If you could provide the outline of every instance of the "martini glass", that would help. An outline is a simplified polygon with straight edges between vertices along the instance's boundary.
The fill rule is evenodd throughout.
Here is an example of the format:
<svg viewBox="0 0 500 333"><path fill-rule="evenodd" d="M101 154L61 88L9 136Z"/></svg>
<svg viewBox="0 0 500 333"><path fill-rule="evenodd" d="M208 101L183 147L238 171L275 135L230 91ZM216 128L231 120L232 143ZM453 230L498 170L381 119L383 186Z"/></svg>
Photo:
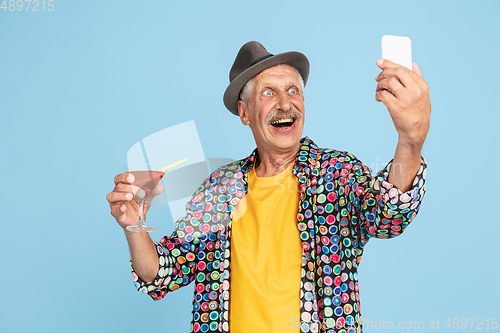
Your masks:
<svg viewBox="0 0 500 333"><path fill-rule="evenodd" d="M184 158L164 168L158 165L147 163L130 163L126 165L126 172L134 175L135 179L132 184L132 188L135 200L139 203L139 218L137 224L129 226L126 229L133 232L150 232L155 230L155 228L146 225L145 222L144 203L150 204L152 200L151 192L157 185L164 175L167 170L186 161L188 159Z"/></svg>
<svg viewBox="0 0 500 333"><path fill-rule="evenodd" d="M128 172L136 178L132 184L132 189L134 196L134 198L139 205L139 218L137 224L128 226L126 229L133 232L150 232L155 230L155 227L147 226L145 222L144 203L150 204L152 199L151 192L157 185L166 172L161 166L148 163L130 163L126 165Z"/></svg>

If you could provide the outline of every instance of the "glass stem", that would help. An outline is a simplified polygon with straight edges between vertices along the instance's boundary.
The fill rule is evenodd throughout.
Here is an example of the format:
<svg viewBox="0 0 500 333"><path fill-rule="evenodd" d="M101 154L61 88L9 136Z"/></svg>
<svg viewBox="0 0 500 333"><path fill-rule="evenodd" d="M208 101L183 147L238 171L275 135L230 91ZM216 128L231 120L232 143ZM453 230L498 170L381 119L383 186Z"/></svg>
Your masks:
<svg viewBox="0 0 500 333"><path fill-rule="evenodd" d="M139 218L138 223L143 224L145 223L145 217L143 213L144 205L144 199L141 199L140 201L139 214Z"/></svg>

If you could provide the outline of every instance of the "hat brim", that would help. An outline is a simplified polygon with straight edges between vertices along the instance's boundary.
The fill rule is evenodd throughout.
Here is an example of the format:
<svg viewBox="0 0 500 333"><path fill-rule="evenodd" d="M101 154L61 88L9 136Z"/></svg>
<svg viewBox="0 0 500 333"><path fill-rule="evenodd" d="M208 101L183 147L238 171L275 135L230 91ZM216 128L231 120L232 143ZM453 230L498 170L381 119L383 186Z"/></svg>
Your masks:
<svg viewBox="0 0 500 333"><path fill-rule="evenodd" d="M272 56L252 66L241 73L229 84L224 94L223 100L226 107L231 113L238 115L238 103L240 91L247 82L265 69L281 64L287 64L297 69L301 75L305 85L307 81L309 72L309 62L306 56L299 52L287 52Z"/></svg>

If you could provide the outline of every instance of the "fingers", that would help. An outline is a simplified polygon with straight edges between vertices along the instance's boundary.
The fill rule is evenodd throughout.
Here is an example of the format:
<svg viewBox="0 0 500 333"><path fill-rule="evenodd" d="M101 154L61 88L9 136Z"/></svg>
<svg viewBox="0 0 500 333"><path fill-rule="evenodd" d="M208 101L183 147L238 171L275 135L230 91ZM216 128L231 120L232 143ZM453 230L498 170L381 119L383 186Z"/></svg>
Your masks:
<svg viewBox="0 0 500 333"><path fill-rule="evenodd" d="M379 68L383 70L389 67L395 67L400 66L395 63L389 60L380 58L380 59L377 60L376 63Z"/></svg>
<svg viewBox="0 0 500 333"><path fill-rule="evenodd" d="M377 78L381 79L384 75L390 75L401 76L402 79L406 81L406 84L402 80L403 86L412 82L408 78L410 78L417 82L422 80L423 78L420 71L419 67L416 63L412 63L412 71L405 67L392 62L386 59L377 59L377 66L383 70L377 77L376 79L378 82Z"/></svg>
<svg viewBox="0 0 500 333"><path fill-rule="evenodd" d="M119 174L115 176L114 181L115 184L123 183L126 184L131 184L135 181L135 177L131 174L126 172L126 173Z"/></svg>
<svg viewBox="0 0 500 333"><path fill-rule="evenodd" d="M422 74L421 73L418 65L414 62L412 64L412 71L418 75L423 78Z"/></svg>
<svg viewBox="0 0 500 333"><path fill-rule="evenodd" d="M120 174L115 177L115 187L112 192L126 192L131 193L134 195L136 195L140 188L139 187L135 185L131 185L131 182L135 181L135 177L131 174L123 173L125 174Z"/></svg>
<svg viewBox="0 0 500 333"><path fill-rule="evenodd" d="M393 109L397 104L397 98L392 93L385 89L381 89L376 92L376 100L383 103L387 106L389 110Z"/></svg>
<svg viewBox="0 0 500 333"><path fill-rule="evenodd" d="M138 186L121 183L117 184L115 187L112 192L111 192L107 195L108 201L109 202L122 201L126 200L128 201L132 200L127 198L133 198L133 197L138 190L140 188L136 187ZM130 196L125 197L126 193L132 195Z"/></svg>
<svg viewBox="0 0 500 333"><path fill-rule="evenodd" d="M116 203L110 204L111 211L110 212L113 217L118 220L122 215L126 213L127 209L126 205L125 205L120 202L121 203Z"/></svg>
<svg viewBox="0 0 500 333"><path fill-rule="evenodd" d="M109 193L105 196L110 205L111 210L111 214L115 219L119 220L122 215L127 211L127 205L134 197L131 192L132 186L128 184L122 183L124 177L124 173L115 177L115 182L118 181L118 182L112 192ZM125 174L125 179L127 176Z"/></svg>
<svg viewBox="0 0 500 333"><path fill-rule="evenodd" d="M405 89L404 88L400 81L393 77L388 77L390 78L385 78L380 81L377 85L376 91L376 95L379 91L385 90L387 91L396 97L399 98L404 96Z"/></svg>
<svg viewBox="0 0 500 333"><path fill-rule="evenodd" d="M130 210L132 213L134 210L137 212L138 203L134 200L134 195L129 192L120 192L114 191L107 194L106 198L110 204L110 214L120 223L122 219L126 219L125 214Z"/></svg>
<svg viewBox="0 0 500 333"><path fill-rule="evenodd" d="M393 78L399 81L403 86L408 88L415 84L415 81L411 75L411 71L404 67L400 66L398 67L390 67L383 70L375 79L379 83L382 79Z"/></svg>
<svg viewBox="0 0 500 333"><path fill-rule="evenodd" d="M401 67L405 68L409 70L409 69L399 64L393 62L387 59L379 58L376 63L378 67L382 69L383 70L387 68L396 67ZM415 64L414 62L413 64Z"/></svg>
<svg viewBox="0 0 500 333"><path fill-rule="evenodd" d="M151 192L151 195L154 197L162 193L164 189L163 185L162 184L158 184Z"/></svg>
<svg viewBox="0 0 500 333"><path fill-rule="evenodd" d="M133 194L129 192L118 192L114 191L109 193L108 193L106 197L107 201L111 204L122 202L122 203L126 201L131 201L133 198Z"/></svg>
<svg viewBox="0 0 500 333"><path fill-rule="evenodd" d="M147 200L145 202L148 204L150 204L154 198L155 197L162 193L164 188L163 185L159 184L157 184L157 185L148 195L145 199Z"/></svg>
<svg viewBox="0 0 500 333"><path fill-rule="evenodd" d="M122 173L114 177L115 186L112 192L107 194L106 198L110 205L111 211L111 215L117 220L120 225L128 225L128 221L130 220L130 216L134 215L134 209L137 214L139 203L144 198L144 214L148 211L151 200L156 196L163 192L164 188L163 185L159 184L146 196L148 191L146 191L133 184L135 177L129 173Z"/></svg>
<svg viewBox="0 0 500 333"><path fill-rule="evenodd" d="M112 192L107 194L106 198L110 206L110 213L116 220L121 227L125 229L125 226L133 224L137 222L138 210L139 203L134 198L134 196L138 191L140 187L133 185L135 178L131 173L123 173L114 177L115 186Z"/></svg>
<svg viewBox="0 0 500 333"><path fill-rule="evenodd" d="M384 70L374 79L378 82L375 99L379 102L384 102L384 96L386 101L388 97L383 91L386 91L395 97L402 100L408 100L412 98L412 96L419 96L421 91L425 89L425 82L422 77L418 66L415 62L413 65L414 73L405 67L399 65L385 59L377 59L377 65Z"/></svg>

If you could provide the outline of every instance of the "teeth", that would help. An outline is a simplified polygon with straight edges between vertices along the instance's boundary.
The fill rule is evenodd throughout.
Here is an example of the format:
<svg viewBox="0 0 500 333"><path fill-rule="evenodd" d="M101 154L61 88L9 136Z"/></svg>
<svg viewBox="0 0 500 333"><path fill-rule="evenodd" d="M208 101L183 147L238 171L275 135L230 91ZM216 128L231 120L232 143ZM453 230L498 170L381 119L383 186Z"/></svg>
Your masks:
<svg viewBox="0 0 500 333"><path fill-rule="evenodd" d="M273 125L282 123L293 122L293 118L285 118L287 119L282 119L274 121L271 124Z"/></svg>

